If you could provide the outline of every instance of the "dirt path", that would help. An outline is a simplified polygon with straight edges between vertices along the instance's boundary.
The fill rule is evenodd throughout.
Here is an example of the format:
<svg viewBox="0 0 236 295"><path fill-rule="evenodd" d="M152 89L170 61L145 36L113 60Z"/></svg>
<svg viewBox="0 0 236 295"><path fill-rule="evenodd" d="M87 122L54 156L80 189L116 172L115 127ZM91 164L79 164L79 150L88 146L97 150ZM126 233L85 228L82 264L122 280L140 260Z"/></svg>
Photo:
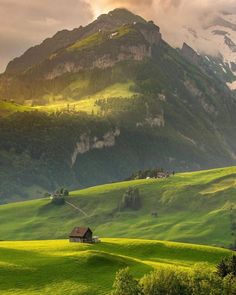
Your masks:
<svg viewBox="0 0 236 295"><path fill-rule="evenodd" d="M87 218L88 216L88 214L80 208L77 206L67 201L66 200L66 204L67 204L78 211L85 215Z"/></svg>

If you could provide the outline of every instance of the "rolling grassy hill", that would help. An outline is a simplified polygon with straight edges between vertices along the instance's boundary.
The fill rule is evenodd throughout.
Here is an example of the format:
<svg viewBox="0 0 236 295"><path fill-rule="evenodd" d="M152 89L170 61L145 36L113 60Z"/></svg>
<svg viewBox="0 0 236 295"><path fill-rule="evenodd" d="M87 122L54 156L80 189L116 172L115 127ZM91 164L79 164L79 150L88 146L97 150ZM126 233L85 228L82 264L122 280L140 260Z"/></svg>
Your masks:
<svg viewBox="0 0 236 295"><path fill-rule="evenodd" d="M57 206L52 204L49 198L17 203L12 203L0 206L0 223L5 225L0 227L0 239L5 240L18 240L49 239L66 238L74 226L89 226L93 229L95 234L105 237L112 237L141 238L169 240L202 244L219 245L228 246L234 242L234 236L232 236L232 227L235 222L236 186L236 167L189 173L181 173L166 179L159 180L151 179L109 184L71 192L68 201L82 209L86 215L68 205ZM142 206L140 210L121 210L120 206L124 192L131 186L139 189L141 197ZM152 216L152 211L157 211L158 218Z"/></svg>
<svg viewBox="0 0 236 295"><path fill-rule="evenodd" d="M224 257L228 256L232 253L226 250L217 248L187 244L142 240L120 239L102 239L102 243L94 245L80 244L70 244L67 240L48 241L8 242L0 242L0 286L1 294L8 295L34 295L42 294L47 295L52 294L59 295L63 294L77 295L88 294L93 295L108 294L111 289L112 284L116 271L124 267L129 266L133 274L138 278L144 274L156 268L170 266L174 265L190 272L194 264L204 262L208 263L210 268L220 261Z"/></svg>

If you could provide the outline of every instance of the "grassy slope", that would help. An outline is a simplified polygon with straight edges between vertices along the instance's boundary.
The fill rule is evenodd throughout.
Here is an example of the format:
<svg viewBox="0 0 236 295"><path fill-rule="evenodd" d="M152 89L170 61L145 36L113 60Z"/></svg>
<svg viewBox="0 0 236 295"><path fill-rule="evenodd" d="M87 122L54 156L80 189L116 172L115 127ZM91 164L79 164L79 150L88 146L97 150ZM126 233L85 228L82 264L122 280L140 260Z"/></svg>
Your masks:
<svg viewBox="0 0 236 295"><path fill-rule="evenodd" d="M0 101L0 117L3 116L5 116L13 113L18 112L30 111L32 109L29 107L25 106L14 103L4 102L5 101Z"/></svg>
<svg viewBox="0 0 236 295"><path fill-rule="evenodd" d="M0 223L5 226L0 228L0 239L44 239L65 238L74 225L88 226L92 227L96 234L107 237L120 237L139 238L158 239L217 245L228 245L233 242L230 229L230 208L236 204L236 180L236 167L220 169L191 173L178 174L168 179L160 180L142 180L104 185L73 192L70 196L70 201L82 208L89 216L84 215L67 205L61 206L55 206L51 204L49 199L44 199L5 205L0 206ZM119 207L124 191L130 186L139 188L142 198L142 209L138 211L120 211ZM156 219L150 215L153 210L157 210L159 215Z"/></svg>
<svg viewBox="0 0 236 295"><path fill-rule="evenodd" d="M103 99L107 99L115 97L124 98L132 98L135 94L135 92L131 91L131 87L135 85L132 81L124 83L116 83L103 89L103 90L97 92L92 95L87 95L83 96L78 100L73 99L69 100L63 98L63 95L55 95L49 94L44 97L49 103L45 105L41 106L36 106L32 107L15 104L16 103L2 102L0 100L0 116L5 116L17 112L32 111L36 110L49 113L57 111L64 111L68 110L68 104L70 109L77 112L82 111L90 114L93 112L97 113L100 108L95 105L96 100ZM79 93L84 90L87 86L88 81L84 80L80 80L72 83L67 87L72 91L76 91Z"/></svg>
<svg viewBox="0 0 236 295"><path fill-rule="evenodd" d="M94 245L76 244L69 244L67 240L49 241L9 242L0 242L0 286L1 294L8 295L31 295L42 294L46 295L53 294L57 295L66 294L70 295L95 294L108 294L111 288L115 273L119 268L129 266L136 277L140 277L145 273L157 267L162 267L175 265L188 270L196 263L203 262L207 262L212 267L223 257L230 255L229 251L222 249L202 246L165 242L142 240L118 239L103 239L101 244Z"/></svg>
<svg viewBox="0 0 236 295"><path fill-rule="evenodd" d="M91 114L93 110L95 113L100 109L95 104L96 100L103 99L107 99L115 97L124 98L131 98L135 93L130 90L133 85L132 81L125 83L116 83L92 95L88 96L84 96L79 99L81 100L73 100L69 101L63 99L63 96L59 97L55 97L53 96L47 95L47 99L51 102L54 98L57 102L52 102L44 106L37 106L31 109L36 110L50 112L54 112L57 110L67 110L68 103L70 107L70 110L81 111ZM74 82L69 86L73 91L77 90L78 92L85 87L86 83L85 81L77 81L79 82Z"/></svg>

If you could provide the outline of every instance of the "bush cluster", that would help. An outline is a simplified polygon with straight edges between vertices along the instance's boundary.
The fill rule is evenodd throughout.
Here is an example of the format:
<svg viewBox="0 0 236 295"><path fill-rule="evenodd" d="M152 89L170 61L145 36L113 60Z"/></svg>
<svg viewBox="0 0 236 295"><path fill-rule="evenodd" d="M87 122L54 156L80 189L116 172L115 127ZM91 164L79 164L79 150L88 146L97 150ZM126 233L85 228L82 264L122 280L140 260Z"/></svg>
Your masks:
<svg viewBox="0 0 236 295"><path fill-rule="evenodd" d="M144 179L149 178L147 177L153 178L157 178L157 177L159 173L164 173L164 172L163 168L154 168L156 169L152 169L140 170L132 174L127 180Z"/></svg>
<svg viewBox="0 0 236 295"><path fill-rule="evenodd" d="M185 271L175 267L171 267L161 268L143 276L140 280L136 280L131 274L129 268L122 269L117 272L111 295L232 295L236 294L236 277L231 273L227 275L223 278L216 273L206 264L197 264L189 271Z"/></svg>
<svg viewBox="0 0 236 295"><path fill-rule="evenodd" d="M57 190L52 196L52 198L51 203L55 205L64 205L65 203L65 197L69 196L69 191L67 189L61 188Z"/></svg>

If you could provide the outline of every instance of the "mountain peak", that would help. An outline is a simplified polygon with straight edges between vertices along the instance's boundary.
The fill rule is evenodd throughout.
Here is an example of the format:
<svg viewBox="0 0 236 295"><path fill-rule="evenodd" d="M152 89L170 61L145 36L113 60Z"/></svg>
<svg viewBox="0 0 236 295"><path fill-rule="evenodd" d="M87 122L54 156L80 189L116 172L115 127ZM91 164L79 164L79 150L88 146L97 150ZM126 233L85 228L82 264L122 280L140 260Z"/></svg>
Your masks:
<svg viewBox="0 0 236 295"><path fill-rule="evenodd" d="M114 19L119 20L121 24L129 24L135 22L147 23L146 22L146 20L140 16L137 15L125 8L117 8L109 12L107 13L109 14L103 14L97 18L99 19L97 20L102 20L100 19L106 20L112 18L114 21Z"/></svg>
<svg viewBox="0 0 236 295"><path fill-rule="evenodd" d="M75 42L84 38L101 30L112 30L120 26L124 25L128 25L136 23L146 24L147 22L141 17L135 14L124 8L118 8L108 12L110 13L100 15L96 20L84 27L80 27L73 30L72 31L64 30L57 33L52 37L45 40L44 42L29 49L21 56L11 61L8 65L6 69L6 73L15 74L20 72L25 71L31 67L44 61L47 57L61 49L73 44Z"/></svg>

